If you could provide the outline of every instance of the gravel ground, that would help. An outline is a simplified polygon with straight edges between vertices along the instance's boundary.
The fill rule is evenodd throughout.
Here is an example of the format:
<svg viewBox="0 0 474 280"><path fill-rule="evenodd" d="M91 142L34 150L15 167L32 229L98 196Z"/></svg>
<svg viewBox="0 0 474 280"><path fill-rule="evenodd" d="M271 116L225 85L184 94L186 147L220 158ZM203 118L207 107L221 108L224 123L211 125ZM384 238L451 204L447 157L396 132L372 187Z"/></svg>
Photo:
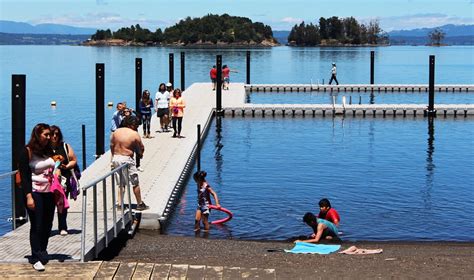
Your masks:
<svg viewBox="0 0 474 280"><path fill-rule="evenodd" d="M194 264L218 266L272 268L276 269L278 279L302 279L335 278L365 279L370 278L418 278L427 279L451 277L465 279L474 279L474 243L440 242L370 242L342 243L341 250L353 245L362 248L371 249L380 248L384 250L382 254L372 255L346 255L334 253L329 255L298 255L281 252L269 252L268 249L289 249L293 246L291 242L276 242L208 239L200 237L184 237L161 235L156 231L147 231L141 230L131 239L114 244L115 251L110 250L100 257L105 260L182 264Z"/></svg>

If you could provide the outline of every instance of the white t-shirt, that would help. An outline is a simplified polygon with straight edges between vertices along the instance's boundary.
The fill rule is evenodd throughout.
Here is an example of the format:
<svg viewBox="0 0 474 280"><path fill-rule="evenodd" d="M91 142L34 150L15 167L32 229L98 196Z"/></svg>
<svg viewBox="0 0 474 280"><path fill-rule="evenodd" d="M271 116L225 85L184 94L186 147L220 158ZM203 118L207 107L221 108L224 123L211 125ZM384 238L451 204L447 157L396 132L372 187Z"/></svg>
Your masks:
<svg viewBox="0 0 474 280"><path fill-rule="evenodd" d="M163 108L167 108L169 107L170 93L167 91L166 91L162 93L158 91L155 96L155 100L157 105L156 109Z"/></svg>

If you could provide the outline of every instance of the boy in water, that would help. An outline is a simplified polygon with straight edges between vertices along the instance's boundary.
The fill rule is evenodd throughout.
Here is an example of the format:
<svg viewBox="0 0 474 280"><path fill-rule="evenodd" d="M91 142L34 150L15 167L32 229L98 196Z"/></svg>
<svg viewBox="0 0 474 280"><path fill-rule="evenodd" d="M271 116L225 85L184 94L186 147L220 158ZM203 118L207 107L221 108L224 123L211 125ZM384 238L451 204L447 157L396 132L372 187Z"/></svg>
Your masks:
<svg viewBox="0 0 474 280"><path fill-rule="evenodd" d="M204 230L206 233L209 229L209 224L208 219L210 211L209 206L211 203L210 194L214 197L216 207L220 207L219 200L217 195L212 189L208 183L205 178L208 174L204 171L199 171L194 174L193 177L197 184L198 200L198 206L196 210L195 221L195 227L194 231L196 232L200 230L200 222L202 217L204 226Z"/></svg>
<svg viewBox="0 0 474 280"><path fill-rule="evenodd" d="M304 215L303 220L304 222L313 229L313 233L308 239L304 240L296 240L295 242L317 243L321 240L332 240L338 242L340 241L337 228L334 224L326 220L322 219L318 219L313 213L308 212Z"/></svg>
<svg viewBox="0 0 474 280"><path fill-rule="evenodd" d="M339 215L337 211L331 207L331 203L330 202L327 198L322 198L319 202L320 211L318 215L318 218L327 220L328 221L336 225L337 226L339 226L340 219Z"/></svg>

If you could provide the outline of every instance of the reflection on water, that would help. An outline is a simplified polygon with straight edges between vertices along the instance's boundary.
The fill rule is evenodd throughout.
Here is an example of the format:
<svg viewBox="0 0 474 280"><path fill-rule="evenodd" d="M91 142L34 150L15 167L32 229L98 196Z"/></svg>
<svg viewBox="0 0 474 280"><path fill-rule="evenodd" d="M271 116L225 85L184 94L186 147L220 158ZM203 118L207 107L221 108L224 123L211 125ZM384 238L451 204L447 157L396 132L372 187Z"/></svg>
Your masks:
<svg viewBox="0 0 474 280"><path fill-rule="evenodd" d="M282 240L308 233L308 229L300 220L306 211L318 212L317 202L323 197L328 197L341 215L341 229L346 240L444 240L473 241L474 223L474 202L472 190L474 174L474 141L472 137L474 119L382 118L300 118L237 118L221 118L221 129L211 129L203 147L202 158L202 168L208 172L208 180L218 194L222 205L233 212L234 218L223 227L213 227L209 238L261 239ZM196 196L194 191L187 191L183 198L187 203L180 203L166 230L167 234L192 236ZM218 211L211 213L211 220L220 218ZM223 145L221 150L216 150L216 144ZM194 190L194 184L190 183L187 188ZM436 121L436 142L434 132L434 121Z"/></svg>

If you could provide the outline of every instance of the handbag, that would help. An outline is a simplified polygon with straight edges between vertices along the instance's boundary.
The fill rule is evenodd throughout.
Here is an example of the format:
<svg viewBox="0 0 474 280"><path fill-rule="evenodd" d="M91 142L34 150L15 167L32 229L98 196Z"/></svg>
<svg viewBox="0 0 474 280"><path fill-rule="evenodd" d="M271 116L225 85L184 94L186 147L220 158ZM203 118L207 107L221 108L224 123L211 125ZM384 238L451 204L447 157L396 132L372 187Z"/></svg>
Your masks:
<svg viewBox="0 0 474 280"><path fill-rule="evenodd" d="M70 192L71 198L75 199L76 201L77 197L80 193L80 184L78 179L82 178L81 177L81 173L77 163L76 164L73 169L70 169L71 175L69 179L69 185L71 189ZM68 160L68 162L70 161L68 153L69 153L66 143L63 143L65 152L66 152L66 156Z"/></svg>

